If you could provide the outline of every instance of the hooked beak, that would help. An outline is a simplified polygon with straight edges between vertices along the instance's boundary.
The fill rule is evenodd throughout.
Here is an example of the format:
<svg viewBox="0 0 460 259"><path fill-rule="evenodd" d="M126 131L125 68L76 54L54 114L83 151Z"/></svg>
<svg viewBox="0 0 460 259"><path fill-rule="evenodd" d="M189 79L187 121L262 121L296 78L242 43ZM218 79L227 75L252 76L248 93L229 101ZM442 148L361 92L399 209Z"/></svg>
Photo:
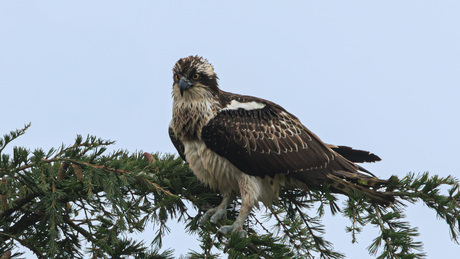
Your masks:
<svg viewBox="0 0 460 259"><path fill-rule="evenodd" d="M181 95L182 97L183 95L184 90L185 90L195 85L186 79L184 78L183 78L181 79L180 79L179 83L179 87Z"/></svg>

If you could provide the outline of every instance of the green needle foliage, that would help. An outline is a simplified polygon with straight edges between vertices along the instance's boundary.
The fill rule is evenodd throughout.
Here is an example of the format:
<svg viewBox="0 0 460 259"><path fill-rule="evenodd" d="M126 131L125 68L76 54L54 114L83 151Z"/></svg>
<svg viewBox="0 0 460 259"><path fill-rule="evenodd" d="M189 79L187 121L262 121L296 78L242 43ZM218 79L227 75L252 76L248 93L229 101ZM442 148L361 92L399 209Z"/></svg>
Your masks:
<svg viewBox="0 0 460 259"><path fill-rule="evenodd" d="M27 249L40 258L162 258L173 258L173 248L162 249L162 238L168 234L171 220L182 222L187 232L196 236L200 242L199 250L189 252L186 258L242 258L344 258L344 254L334 250L333 244L324 238L325 231L323 217L327 211L347 217L351 223L345 230L351 234L351 241L355 243L364 226L373 225L380 231L368 248L370 254L379 258L424 258L423 244L417 240L418 231L405 220L404 209L407 204L421 202L436 211L437 215L448 224L452 241L459 243L459 214L460 204L459 181L451 176L445 177L409 174L401 179L393 176L389 185L383 190L397 197L398 202L390 207L384 208L368 201L362 193L351 193L344 204L338 204L337 197L329 192L326 185L323 190L282 190L279 201L269 208L263 216L251 214L245 227L248 233L247 239L237 235L223 236L216 231L222 225L231 224L237 215L240 203L236 201L232 209L228 210L228 219L220 221L218 226L208 224L204 226L197 226L198 219L207 209L219 205L221 197L201 184L185 164L175 156L143 153L131 154L122 150L109 153L106 148L114 143L89 136L85 138L78 136L73 144L46 151L39 149L31 151L21 147L13 147L12 155L4 153L5 147L25 133L30 124L22 129L10 132L0 139L0 255L7 257L15 250L11 257L19 257ZM129 233L149 232L154 237L153 244L130 238Z"/></svg>

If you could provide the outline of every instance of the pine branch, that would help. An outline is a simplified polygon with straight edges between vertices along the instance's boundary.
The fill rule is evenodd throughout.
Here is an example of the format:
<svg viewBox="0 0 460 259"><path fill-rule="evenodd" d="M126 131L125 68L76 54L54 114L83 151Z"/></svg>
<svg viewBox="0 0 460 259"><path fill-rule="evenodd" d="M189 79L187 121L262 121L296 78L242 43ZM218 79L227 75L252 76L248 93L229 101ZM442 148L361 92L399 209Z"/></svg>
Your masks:
<svg viewBox="0 0 460 259"><path fill-rule="evenodd" d="M11 142L20 136L24 134L25 134L26 130L31 126L31 123L27 123L29 124L24 125L24 128L18 130L12 131L8 134L5 134L0 140L0 155L1 155L5 147Z"/></svg>
<svg viewBox="0 0 460 259"><path fill-rule="evenodd" d="M107 242L102 243L100 255L111 252L119 237L116 233L130 229L141 229L138 224L145 213L150 213L151 207L138 205L142 199L152 199L147 196L157 190L167 196L175 196L155 182L154 177L143 173L152 161L137 154L129 155L125 152L119 151L104 157L104 147L114 143L110 141L105 141L89 136L84 141L79 135L74 144L67 147L63 146L59 149L52 149L46 153L39 149L34 151L32 157L27 149L15 148L13 158L3 154L0 166L0 173L2 173L5 184L0 183L0 193L5 199L8 208L0 211L0 221L2 234L7 229L12 234L0 237L0 242L12 243L13 234L27 239L37 255L47 255L60 257L71 252L80 250L79 234L92 243L101 241L94 237L105 231L100 226L109 219L115 219L116 224L109 229ZM83 207L86 220L75 223L79 207L70 208L70 203L85 200ZM131 243L124 248L130 251L136 247L140 247L138 243ZM6 138L2 143L10 143L12 138L19 136L20 132ZM57 250L65 244L74 246L68 251ZM126 193L132 194L126 197Z"/></svg>
<svg viewBox="0 0 460 259"><path fill-rule="evenodd" d="M60 257L83 257L84 251L89 251L93 257L115 257L127 254L140 258L171 258L171 250L159 252L163 237L168 234L170 220L175 219L183 223L188 233L199 234L202 250L189 253L190 258L216 258L223 253L231 257L302 258L306 257L339 258L344 256L333 250L332 244L324 238L324 225L328 222L322 222L326 207L329 206L332 214L342 211L344 216L350 218L351 226L347 228L352 236L352 242L356 242L362 227L370 224L377 226L380 232L369 247L369 252L382 258L423 258L422 244L416 240L417 230L404 221L402 202L423 202L448 224L453 241L459 243L460 202L459 181L452 176L444 177L409 174L400 180L393 176L387 185L378 189L398 198L398 202L390 208L383 208L369 202L363 193L349 193L346 206L338 206L336 195L331 194L326 184L322 190L291 190L281 189L279 199L265 216L275 220L274 226L271 221L261 222L254 213L250 215L250 223L245 226L249 235L248 239L234 236L223 237L216 232L221 224L231 224L238 212L236 207L228 211L229 219L216 225L198 226L197 221L203 210L219 205L222 197L201 184L187 166L179 159L171 155L162 156L140 153L130 154L124 150L107 154L107 147L114 143L91 136L83 137L77 136L74 144L46 151L39 149L32 151L18 147L13 148L13 155L0 154L0 243L0 249L11 249L18 244L31 249L39 258ZM154 224L156 229L155 241L157 245L153 250L144 246L142 242L121 238L125 234L134 231L143 231L149 222ZM0 153L4 150L7 144L24 133L28 126L8 134L0 141ZM187 210L190 206L199 211L197 216ZM86 249L79 241L83 239L88 242ZM213 253L215 249L221 254Z"/></svg>
<svg viewBox="0 0 460 259"><path fill-rule="evenodd" d="M41 254L36 248L35 246L26 240L21 239L19 238L15 235L7 233L1 232L0 231L0 236L6 237L8 239L12 239L16 240L19 244L27 248L33 252L39 259L46 258L41 255Z"/></svg>
<svg viewBox="0 0 460 259"><path fill-rule="evenodd" d="M393 191L393 195L397 196L404 200L413 201L420 200L426 204L429 208L434 209L439 217L445 220L450 229L450 234L453 241L459 244L460 230L460 199L459 180L452 176L442 177L435 175L430 177L428 173L424 173L417 176L414 174L410 174L403 178L397 185L397 190ZM449 186L448 195L442 195L440 187Z"/></svg>
<svg viewBox="0 0 460 259"><path fill-rule="evenodd" d="M291 233L290 228L285 224L285 220L282 220L279 216L279 212L275 211L273 208L269 208L271 212L271 215L273 215L277 221L278 225L282 227L283 229L284 234L289 238L289 242L294 248L297 252L299 254L303 254L305 251L309 258L313 258L313 256L309 251L308 249L304 251L300 245L296 243L297 237ZM287 221L288 224L291 221Z"/></svg>

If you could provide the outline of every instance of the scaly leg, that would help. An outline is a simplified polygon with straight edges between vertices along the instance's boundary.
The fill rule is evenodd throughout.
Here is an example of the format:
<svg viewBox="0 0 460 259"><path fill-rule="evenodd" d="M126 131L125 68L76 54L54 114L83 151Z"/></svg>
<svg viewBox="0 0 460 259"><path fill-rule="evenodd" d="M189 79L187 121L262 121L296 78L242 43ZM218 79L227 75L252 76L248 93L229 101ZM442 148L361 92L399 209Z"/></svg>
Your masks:
<svg viewBox="0 0 460 259"><path fill-rule="evenodd" d="M250 185L245 177L239 181L239 185L240 189L242 202L240 212L238 216L233 225L222 226L218 231L224 234L227 234L231 232L239 232L241 236L247 236L246 232L243 228L244 223L250 214L253 208L257 202L257 197L255 197L256 193L254 192L254 188Z"/></svg>

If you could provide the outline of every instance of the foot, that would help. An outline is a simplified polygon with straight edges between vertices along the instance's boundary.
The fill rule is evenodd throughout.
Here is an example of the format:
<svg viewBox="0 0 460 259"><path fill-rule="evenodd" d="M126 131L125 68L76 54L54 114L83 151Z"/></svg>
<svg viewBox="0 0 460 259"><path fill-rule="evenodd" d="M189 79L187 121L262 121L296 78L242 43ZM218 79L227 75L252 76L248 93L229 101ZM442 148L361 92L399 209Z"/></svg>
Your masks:
<svg viewBox="0 0 460 259"><path fill-rule="evenodd" d="M227 215L227 211L226 209L222 209L218 207L217 208L213 208L208 210L200 219L198 223L201 226L205 225L207 220L210 218L210 222L214 224L215 224L221 219L226 219Z"/></svg>
<svg viewBox="0 0 460 259"><path fill-rule="evenodd" d="M231 233L232 232L238 232L239 237L243 238L247 237L247 232L243 229L241 225L236 222L232 225L227 225L220 227L218 231L223 234L226 235Z"/></svg>
<svg viewBox="0 0 460 259"><path fill-rule="evenodd" d="M210 218L211 223L215 224L221 219L226 219L227 215L227 209L231 201L233 196L231 194L228 194L224 195L223 199L220 205L215 208L209 209L201 218L198 223L201 227L205 225L207 220Z"/></svg>
<svg viewBox="0 0 460 259"><path fill-rule="evenodd" d="M219 220L223 219L227 219L227 210L225 209L217 209L217 210L211 218L210 221L211 223L216 224Z"/></svg>

